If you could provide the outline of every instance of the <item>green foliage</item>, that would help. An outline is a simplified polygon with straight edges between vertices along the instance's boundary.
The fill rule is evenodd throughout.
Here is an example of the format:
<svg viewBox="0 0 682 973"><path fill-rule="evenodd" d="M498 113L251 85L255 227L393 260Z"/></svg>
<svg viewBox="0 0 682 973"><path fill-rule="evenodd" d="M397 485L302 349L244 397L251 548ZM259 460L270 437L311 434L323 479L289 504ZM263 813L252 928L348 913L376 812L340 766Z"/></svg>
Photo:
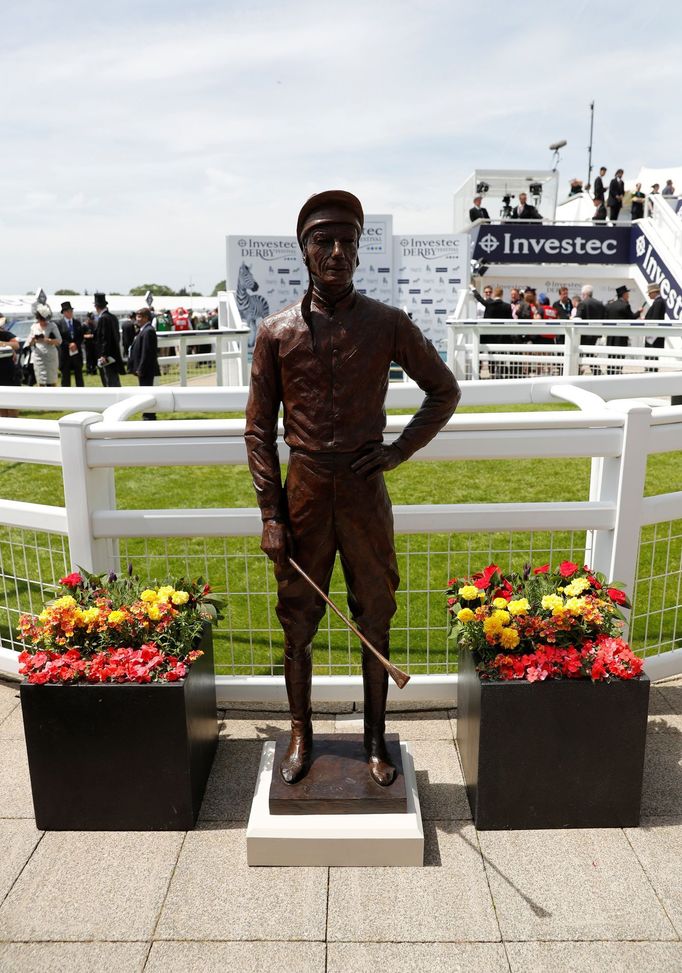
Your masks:
<svg viewBox="0 0 682 973"><path fill-rule="evenodd" d="M65 296L80 296L80 292L70 289L59 289L54 291L54 295Z"/></svg>
<svg viewBox="0 0 682 973"><path fill-rule="evenodd" d="M129 295L134 296L143 296L149 291L152 295L159 296L174 296L178 293L174 288L164 285L151 283L147 284L142 284L134 287L129 290Z"/></svg>
<svg viewBox="0 0 682 973"><path fill-rule="evenodd" d="M226 280L222 280L217 283L211 292L211 296L216 296L221 291L227 290L227 284Z"/></svg>

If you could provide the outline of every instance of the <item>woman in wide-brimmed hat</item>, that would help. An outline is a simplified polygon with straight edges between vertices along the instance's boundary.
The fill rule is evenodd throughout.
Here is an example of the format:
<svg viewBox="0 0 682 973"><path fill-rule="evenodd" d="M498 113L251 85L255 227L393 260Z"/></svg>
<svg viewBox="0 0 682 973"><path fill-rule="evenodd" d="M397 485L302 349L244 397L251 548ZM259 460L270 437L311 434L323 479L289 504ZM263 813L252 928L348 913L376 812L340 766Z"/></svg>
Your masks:
<svg viewBox="0 0 682 973"><path fill-rule="evenodd" d="M38 386L57 386L59 358L58 348L61 344L62 340L58 327L51 319L52 313L48 305L44 304L37 304L34 311L36 319L30 330L27 343L31 348L31 355Z"/></svg>

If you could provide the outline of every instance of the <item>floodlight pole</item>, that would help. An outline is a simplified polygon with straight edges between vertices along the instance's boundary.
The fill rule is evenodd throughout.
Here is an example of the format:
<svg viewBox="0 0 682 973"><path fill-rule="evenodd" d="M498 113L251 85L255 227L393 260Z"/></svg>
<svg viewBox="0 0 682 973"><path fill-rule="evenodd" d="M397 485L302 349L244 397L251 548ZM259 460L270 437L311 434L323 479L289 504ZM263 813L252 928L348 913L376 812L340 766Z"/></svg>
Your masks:
<svg viewBox="0 0 682 973"><path fill-rule="evenodd" d="M587 189L589 190L591 183L592 159L593 132L594 118L594 99L590 104L590 133L588 151L588 166Z"/></svg>

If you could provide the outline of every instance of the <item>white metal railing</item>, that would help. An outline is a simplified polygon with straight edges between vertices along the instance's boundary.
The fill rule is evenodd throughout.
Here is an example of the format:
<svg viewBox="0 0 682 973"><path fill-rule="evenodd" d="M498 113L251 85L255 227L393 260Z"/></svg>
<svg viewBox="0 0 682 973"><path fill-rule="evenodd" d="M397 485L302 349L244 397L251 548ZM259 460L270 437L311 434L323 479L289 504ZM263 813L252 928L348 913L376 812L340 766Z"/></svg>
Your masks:
<svg viewBox="0 0 682 973"><path fill-rule="evenodd" d="M665 197L659 194L647 196L647 212L650 217L654 227L664 243L676 256L678 261L682 258L682 217L672 207Z"/></svg>
<svg viewBox="0 0 682 973"><path fill-rule="evenodd" d="M215 372L217 385L242 385L248 382L249 375L247 354L248 328L158 332L157 338L160 354L161 382L170 379L178 382L181 387L187 386L191 371L197 376L197 366L204 366L207 371ZM203 347L209 347L208 351L196 351ZM174 370L167 376L168 369Z"/></svg>
<svg viewBox="0 0 682 973"><path fill-rule="evenodd" d="M410 698L453 698L455 678L445 644L442 592L453 563L464 573L481 566L481 559L507 556L582 559L633 589L642 581L642 552L667 544L664 573L671 581L659 613L663 634L656 636L652 606L635 604L633 618L646 626L647 669L655 678L682 670L682 612L679 607L682 540L676 523L682 520L682 491L644 497L644 479L648 455L682 450L682 407L644 405L643 398L682 394L682 373L629 377L538 378L521 381L481 381L464 385L463 405L570 402L580 411L459 413L416 459L456 461L465 477L467 460L591 458L590 491L582 500L569 502L424 504L394 507L404 588L402 644L409 665L427 658L427 673L412 678ZM268 564L259 552L260 517L257 509L119 509L116 498L114 471L137 467L244 464L243 420L208 419L143 422L129 418L153 404L156 411L243 409L247 389L157 389L77 390L42 389L31 398L47 410L70 391L69 406L96 401L103 412L72 412L59 420L5 419L0 430L0 460L63 465L65 506L0 500L0 526L9 536L0 546L2 578L19 580L28 592L23 604L33 611L61 573L73 565L96 571L123 567L130 557L162 574L169 564L224 565L229 592L242 598L243 620L229 632L229 646L237 647L252 637L249 661L235 662L230 676L218 676L219 697L244 699L284 693L281 676L258 674L276 669L277 624L271 612L275 591ZM354 698L359 691L348 644L347 663L333 663L329 647L329 672L344 671L344 676L315 677L317 699ZM389 389L388 408L415 408L423 395L417 387L407 384ZM419 642L430 637L421 614L439 615L441 648L429 654ZM8 645L0 649L0 673L16 673L16 653ZM394 441L410 416L390 415L385 439ZM658 585L660 551L643 570ZM172 545L190 537L192 549ZM37 562L45 566L39 579L33 573ZM281 460L286 462L287 446L280 444ZM330 624L325 635L339 639ZM496 532L510 535L495 541Z"/></svg>
<svg viewBox="0 0 682 973"><path fill-rule="evenodd" d="M447 363L459 379L477 380L484 376L491 378L522 378L535 374L578 376L584 369L595 373L619 374L625 366L629 371L644 371L661 368L682 370L682 324L600 321L552 321L493 319L456 319L451 317L447 319ZM661 349L646 345L646 339L664 337L665 347ZM625 337L628 342L627 346L611 345L608 339ZM542 337L549 335L554 339L552 343L541 342ZM590 338L596 339L596 343L585 343ZM494 336L494 340L484 340L489 336Z"/></svg>

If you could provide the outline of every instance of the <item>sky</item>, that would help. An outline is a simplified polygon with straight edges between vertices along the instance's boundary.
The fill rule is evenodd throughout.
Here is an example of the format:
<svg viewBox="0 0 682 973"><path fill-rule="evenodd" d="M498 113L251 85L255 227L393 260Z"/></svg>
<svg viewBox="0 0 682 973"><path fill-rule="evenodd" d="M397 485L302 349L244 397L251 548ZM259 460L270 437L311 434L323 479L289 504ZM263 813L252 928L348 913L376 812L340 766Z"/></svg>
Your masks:
<svg viewBox="0 0 682 973"><path fill-rule="evenodd" d="M359 195L366 212L393 214L395 233L451 232L453 193L475 168L551 168L550 143L566 138L559 165L562 190L573 176L586 180L590 101L595 100L593 163L634 175L641 166L677 166L682 160L682 131L676 117L682 78L676 5L655 0L644 7L618 2L558 4L550 2L355 0L334 4L304 0L136 0L113 0L102 6L79 0L4 0L0 101L0 294L67 289L126 293L134 285L152 282L209 293L224 276L226 234L293 234L299 208L310 194L328 188L345 188Z"/></svg>

